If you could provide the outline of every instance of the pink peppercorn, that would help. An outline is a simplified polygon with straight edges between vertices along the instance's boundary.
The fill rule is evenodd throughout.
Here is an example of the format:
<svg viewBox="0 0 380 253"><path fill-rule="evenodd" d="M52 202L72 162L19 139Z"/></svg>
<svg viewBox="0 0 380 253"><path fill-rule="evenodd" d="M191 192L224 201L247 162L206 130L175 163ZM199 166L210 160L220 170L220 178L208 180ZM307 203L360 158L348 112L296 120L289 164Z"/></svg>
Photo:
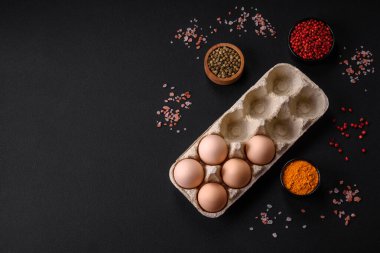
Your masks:
<svg viewBox="0 0 380 253"><path fill-rule="evenodd" d="M323 58L330 53L333 46L334 39L331 30L327 24L319 20L310 19L301 22L296 25L291 32L289 40L290 47L295 54L305 60L319 60ZM344 112L346 109L344 107Z"/></svg>

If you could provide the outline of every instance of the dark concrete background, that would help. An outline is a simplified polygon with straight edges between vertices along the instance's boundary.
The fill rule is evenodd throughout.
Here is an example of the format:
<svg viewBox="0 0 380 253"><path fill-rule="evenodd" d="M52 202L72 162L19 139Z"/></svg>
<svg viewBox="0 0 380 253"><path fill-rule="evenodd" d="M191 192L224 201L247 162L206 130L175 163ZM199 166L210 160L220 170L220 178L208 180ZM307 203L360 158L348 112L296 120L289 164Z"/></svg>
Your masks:
<svg viewBox="0 0 380 253"><path fill-rule="evenodd" d="M82 3L78 1L32 2L1 1L0 8L0 252L252 252L375 252L380 245L378 210L379 206L379 134L376 129L379 124L379 74L369 75L353 87L341 74L342 68L337 63L337 55L345 44L350 50L363 44L377 56L379 39L376 1L271 1L111 1ZM277 162L275 166L219 219L209 219L201 216L171 184L167 175L170 165L197 137L271 67L280 62L288 62L298 67L322 88L330 99L330 108L325 116L315 125ZM233 34L220 32L208 40L210 45L222 41L232 42L240 47L246 56L246 68L243 78L233 86L221 87L210 84L204 75L202 61L195 60L195 56L204 56L207 46L198 51L185 48L182 43L169 44L177 28L186 27L190 18L197 17L205 26L237 5L255 6L277 27L278 39L258 38L253 31L240 38ZM315 16L326 20L335 30L337 54L324 64L308 65L297 62L290 56L286 42L288 30L295 21L306 16ZM366 146L369 153L353 155L348 163L327 145L328 138L337 134L329 122L343 103L352 106L357 114L366 116L371 123ZM314 160L322 173L322 185L317 195L307 199L294 199L282 191L278 177L282 165L294 156ZM161 86L165 81L179 90L191 90L193 104L182 120L188 132L177 134L155 127L156 113L166 93ZM358 218L347 227L330 214L324 223L317 216L330 208L326 191L341 178L352 184L358 183L363 199L356 211ZM298 219L286 232L281 223L262 227L253 219L268 204ZM301 207L308 208L307 216L298 216ZM308 224L307 230L299 229L302 223ZM272 239L272 232L278 232L278 239ZM254 231L247 230L254 223Z"/></svg>

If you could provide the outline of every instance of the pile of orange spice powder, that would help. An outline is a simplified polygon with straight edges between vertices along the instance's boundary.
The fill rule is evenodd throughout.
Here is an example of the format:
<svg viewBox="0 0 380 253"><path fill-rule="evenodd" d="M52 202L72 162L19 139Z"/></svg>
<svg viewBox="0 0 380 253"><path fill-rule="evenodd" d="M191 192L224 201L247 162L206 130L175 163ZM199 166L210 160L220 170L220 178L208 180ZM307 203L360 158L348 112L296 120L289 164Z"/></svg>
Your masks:
<svg viewBox="0 0 380 253"><path fill-rule="evenodd" d="M310 163L306 161L302 160L296 160L289 163L285 168L282 175L282 180L283 184L287 190L294 194L299 195L307 195L313 192L318 186L320 178L319 179L319 174L316 168Z"/></svg>

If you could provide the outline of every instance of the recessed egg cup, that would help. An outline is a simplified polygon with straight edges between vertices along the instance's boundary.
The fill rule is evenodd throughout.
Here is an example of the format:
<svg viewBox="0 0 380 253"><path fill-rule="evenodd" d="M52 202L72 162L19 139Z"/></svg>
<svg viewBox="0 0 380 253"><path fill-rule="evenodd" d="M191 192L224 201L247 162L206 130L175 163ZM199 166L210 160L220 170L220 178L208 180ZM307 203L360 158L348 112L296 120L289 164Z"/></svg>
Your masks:
<svg viewBox="0 0 380 253"><path fill-rule="evenodd" d="M283 65L279 65L271 70L266 80L266 86L269 93L273 93L278 96L284 96L288 97L293 95L301 89L303 85L303 81L301 77L301 72L296 69L291 69L287 66Z"/></svg>
<svg viewBox="0 0 380 253"><path fill-rule="evenodd" d="M178 157L169 170L169 176L172 183L194 206L200 213L207 217L215 218L220 216L255 183L258 179L268 171L272 166L306 131L311 126L326 112L329 104L328 99L323 91L302 72L290 64L281 63L276 65L266 73L228 110L209 127L183 154ZM178 161L186 158L192 158L198 160L202 165L205 171L204 182L198 187L191 189L182 188L174 180L173 172ZM197 148L201 139L209 134L216 134L222 136L227 144L229 150L227 160L217 165L208 165L201 161L197 152ZM245 155L245 144L255 134L264 134L272 139L276 147L276 154L274 158L269 164L263 165L252 164ZM222 180L220 171L224 163L232 158L239 158L244 160L250 165L252 177L249 184L239 189L230 188ZM197 197L200 187L209 182L221 184L226 190L228 195L228 201L225 207L217 212L208 212L202 209L198 202Z"/></svg>
<svg viewBox="0 0 380 253"><path fill-rule="evenodd" d="M248 135L254 131L254 129L258 127L258 124L254 124L257 123L249 121L243 110L239 108L239 110L231 112L226 115L221 122L220 127L220 135L224 137L227 142L237 142L244 141L248 139Z"/></svg>
<svg viewBox="0 0 380 253"><path fill-rule="evenodd" d="M290 118L285 119L275 118L268 122L267 121L266 127L266 131L268 134L268 136L279 141L280 142L286 143L291 142L299 136L302 128L302 120L295 118L290 117Z"/></svg>
<svg viewBox="0 0 380 253"><path fill-rule="evenodd" d="M284 99L273 94L269 94L266 87L261 87L251 91L247 94L243 101L243 109L246 115L254 120L261 120L259 119L265 120L274 117L277 113L283 100Z"/></svg>

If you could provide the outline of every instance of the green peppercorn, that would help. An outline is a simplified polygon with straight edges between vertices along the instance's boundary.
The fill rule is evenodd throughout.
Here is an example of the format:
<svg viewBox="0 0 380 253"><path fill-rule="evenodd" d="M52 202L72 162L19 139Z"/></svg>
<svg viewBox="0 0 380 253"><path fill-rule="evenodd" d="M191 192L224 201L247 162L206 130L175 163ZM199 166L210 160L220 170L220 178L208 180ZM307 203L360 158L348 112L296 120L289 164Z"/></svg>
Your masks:
<svg viewBox="0 0 380 253"><path fill-rule="evenodd" d="M222 46L224 47L219 47L212 51L209 56L207 60L208 66L212 73L214 73L217 77L222 78L228 78L236 74L240 68L241 60L239 54L233 49L226 46Z"/></svg>

